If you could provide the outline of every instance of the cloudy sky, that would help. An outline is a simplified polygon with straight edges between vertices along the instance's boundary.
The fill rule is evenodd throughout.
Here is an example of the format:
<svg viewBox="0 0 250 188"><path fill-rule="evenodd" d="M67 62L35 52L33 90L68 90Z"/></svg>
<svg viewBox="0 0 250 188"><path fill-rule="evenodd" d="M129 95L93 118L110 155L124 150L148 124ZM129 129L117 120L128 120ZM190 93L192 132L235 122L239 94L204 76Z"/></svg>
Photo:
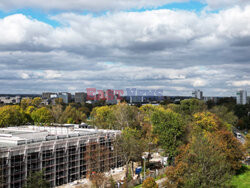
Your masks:
<svg viewBox="0 0 250 188"><path fill-rule="evenodd" d="M183 0L50 0L0 0L0 93L40 93L44 91L67 91L71 92L83 91L87 88L112 89L136 88L141 89L164 89L164 95L191 95L192 89L200 89L204 91L205 96L234 96L236 91L240 89L247 89L250 94L250 0L199 0L193 1Z"/></svg>

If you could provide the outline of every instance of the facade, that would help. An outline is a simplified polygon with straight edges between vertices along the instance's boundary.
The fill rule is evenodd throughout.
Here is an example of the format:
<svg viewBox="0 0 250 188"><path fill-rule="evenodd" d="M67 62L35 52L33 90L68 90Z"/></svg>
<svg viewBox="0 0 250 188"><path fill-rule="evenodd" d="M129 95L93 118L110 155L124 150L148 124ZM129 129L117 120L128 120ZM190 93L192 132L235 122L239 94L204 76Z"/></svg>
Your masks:
<svg viewBox="0 0 250 188"><path fill-rule="evenodd" d="M200 90L196 90L192 92L192 97L197 99L202 100L203 98L203 92Z"/></svg>
<svg viewBox="0 0 250 188"><path fill-rule="evenodd" d="M243 90L241 90L236 93L236 98L237 104L243 105L247 104L247 91Z"/></svg>
<svg viewBox="0 0 250 188"><path fill-rule="evenodd" d="M42 99L50 99L54 97L51 97L57 94L55 93L47 92L43 92L45 93L42 93Z"/></svg>
<svg viewBox="0 0 250 188"><path fill-rule="evenodd" d="M44 171L44 178L50 183L50 187L60 186L88 176L95 172L104 172L122 166L123 162L117 153L114 148L114 140L120 132L118 131L107 130L85 129L81 128L51 127L27 126L17 127L0 128L0 187L5 188L20 188L25 185L27 177L32 173L42 170Z"/></svg>
<svg viewBox="0 0 250 188"><path fill-rule="evenodd" d="M75 93L74 99L75 103L82 103L86 102L87 94L88 93L81 92L77 92L79 93Z"/></svg>
<svg viewBox="0 0 250 188"><path fill-rule="evenodd" d="M64 103L67 104L71 102L71 93L63 92L62 92L58 94L58 98L62 98Z"/></svg>
<svg viewBox="0 0 250 188"><path fill-rule="evenodd" d="M19 104L21 101L21 97L19 96L12 97L8 96L4 96L0 97L0 103L7 104Z"/></svg>

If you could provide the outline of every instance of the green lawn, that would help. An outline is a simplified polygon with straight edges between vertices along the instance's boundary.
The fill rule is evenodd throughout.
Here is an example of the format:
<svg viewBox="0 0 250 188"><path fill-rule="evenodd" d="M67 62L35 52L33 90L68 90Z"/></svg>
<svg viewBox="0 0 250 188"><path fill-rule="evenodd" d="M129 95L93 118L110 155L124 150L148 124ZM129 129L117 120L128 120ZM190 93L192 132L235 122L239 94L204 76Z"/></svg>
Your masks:
<svg viewBox="0 0 250 188"><path fill-rule="evenodd" d="M231 185L237 188L249 188L250 186L250 166L246 166L246 170L242 173L241 173L238 175L234 176L231 182Z"/></svg>

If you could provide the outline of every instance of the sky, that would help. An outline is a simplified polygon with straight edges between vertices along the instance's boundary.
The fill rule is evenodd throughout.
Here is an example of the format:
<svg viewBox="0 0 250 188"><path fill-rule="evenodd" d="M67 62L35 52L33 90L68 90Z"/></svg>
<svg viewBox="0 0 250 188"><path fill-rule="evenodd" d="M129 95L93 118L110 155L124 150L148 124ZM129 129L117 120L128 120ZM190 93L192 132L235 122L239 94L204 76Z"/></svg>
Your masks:
<svg viewBox="0 0 250 188"><path fill-rule="evenodd" d="M37 94L47 91L57 92L61 91L76 92L86 91L86 88L109 89L124 89L128 88L147 89L164 89L164 95L173 95L190 96L193 89L199 89L203 91L205 96L235 96L237 90L246 89L250 95L250 0L135 0L52 0L48 1L40 0L0 0L0 93L13 94L17 93L22 94L26 93Z"/></svg>

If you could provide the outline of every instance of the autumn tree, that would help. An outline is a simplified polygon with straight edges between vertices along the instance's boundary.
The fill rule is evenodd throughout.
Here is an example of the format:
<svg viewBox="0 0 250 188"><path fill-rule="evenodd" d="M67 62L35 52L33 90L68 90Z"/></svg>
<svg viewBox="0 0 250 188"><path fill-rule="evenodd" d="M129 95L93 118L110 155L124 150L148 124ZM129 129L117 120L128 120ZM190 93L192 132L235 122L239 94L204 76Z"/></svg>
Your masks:
<svg viewBox="0 0 250 188"><path fill-rule="evenodd" d="M137 107L128 105L127 103L119 103L119 104L112 106L112 110L115 118L115 126L117 126L116 129L123 129L127 127L138 128L139 128L140 125L139 120L139 111Z"/></svg>
<svg viewBox="0 0 250 188"><path fill-rule="evenodd" d="M31 116L34 122L38 124L49 124L53 122L53 117L51 112L48 108L44 107L40 108L32 112Z"/></svg>
<svg viewBox="0 0 250 188"><path fill-rule="evenodd" d="M30 98L24 98L22 99L20 104L22 109L25 110L27 107L32 105L32 99Z"/></svg>
<svg viewBox="0 0 250 188"><path fill-rule="evenodd" d="M234 137L233 133L226 130L221 130L214 133L207 134L208 138L209 140L210 138L210 142L216 142L213 144L217 144L221 152L223 152L226 158L225 159L228 164L230 164L233 171L239 170L242 166L242 160L244 159L244 155L245 151L242 144Z"/></svg>
<svg viewBox="0 0 250 188"><path fill-rule="evenodd" d="M92 111L90 116L92 121L93 125L97 126L98 128L107 129L115 129L115 118L112 110L110 106L103 106L101 107L95 107Z"/></svg>
<svg viewBox="0 0 250 188"><path fill-rule="evenodd" d="M35 97L31 102L31 105L35 106L37 109L39 107L42 101L43 100L39 97Z"/></svg>
<svg viewBox="0 0 250 188"><path fill-rule="evenodd" d="M248 155L250 155L250 134L249 132L246 136L246 140L245 147L246 150Z"/></svg>
<svg viewBox="0 0 250 188"><path fill-rule="evenodd" d="M55 105L53 105L51 109L51 112L55 123L59 123L60 118L63 112L63 106L59 104Z"/></svg>
<svg viewBox="0 0 250 188"><path fill-rule="evenodd" d="M24 124L28 121L26 117L26 115L23 110L23 109L20 108L20 106L14 105L9 105L1 107L0 108L0 127L15 126L23 125Z"/></svg>
<svg viewBox="0 0 250 188"><path fill-rule="evenodd" d="M176 157L175 162L175 167L169 167L166 172L168 178L167 183L167 187L215 187L222 187L226 185L230 179L232 174L231 170L231 166L226 160L226 156L220 148L216 142L213 142L204 135L204 133L200 133L195 135L192 139L191 143L181 148L180 154Z"/></svg>
<svg viewBox="0 0 250 188"><path fill-rule="evenodd" d="M107 179L103 173L94 173L96 174L92 174L90 178L91 181L94 188L104 188L105 184L107 180Z"/></svg>
<svg viewBox="0 0 250 188"><path fill-rule="evenodd" d="M180 114L174 112L170 110L165 110L163 111L159 111L155 112L152 116L152 120L154 133L158 136L160 146L162 147L169 156L170 160L177 154L177 147L179 147L182 143L182 138L184 135L184 123Z"/></svg>
<svg viewBox="0 0 250 188"><path fill-rule="evenodd" d="M210 132L214 131L223 130L231 130L231 125L227 123L222 121L219 117L214 114L210 112L202 112L198 113L195 113L193 116L193 123L194 129L199 129Z"/></svg>
<svg viewBox="0 0 250 188"><path fill-rule="evenodd" d="M158 188L158 186L154 179L155 178L149 177L145 179L142 184L142 188Z"/></svg>

